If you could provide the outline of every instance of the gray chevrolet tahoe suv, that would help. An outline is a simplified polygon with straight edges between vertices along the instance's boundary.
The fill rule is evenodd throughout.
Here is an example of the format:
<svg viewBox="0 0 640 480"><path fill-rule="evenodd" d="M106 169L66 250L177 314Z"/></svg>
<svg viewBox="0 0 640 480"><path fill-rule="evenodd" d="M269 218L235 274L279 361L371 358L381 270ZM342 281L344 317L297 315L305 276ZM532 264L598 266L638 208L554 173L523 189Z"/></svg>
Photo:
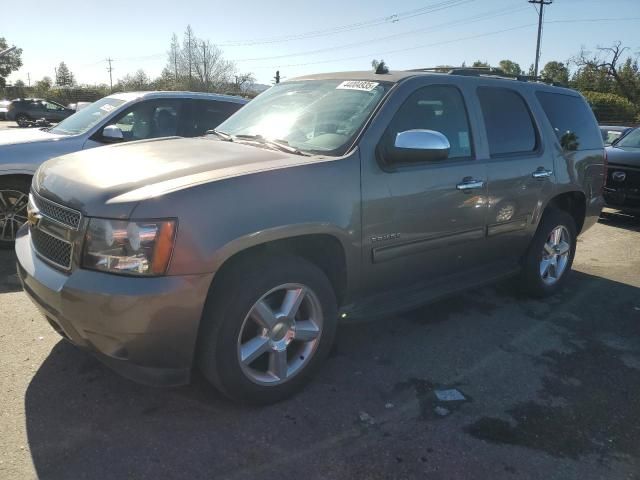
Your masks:
<svg viewBox="0 0 640 480"><path fill-rule="evenodd" d="M574 257L577 235L594 225L601 210L604 166L603 141L591 110L578 92L537 83L489 76L465 69L447 73L412 71L387 73L351 72L308 76L277 84L220 125L216 133L203 138L148 140L72 154L45 162L33 179L28 222L19 232L15 247L22 286L56 331L76 345L86 348L123 375L141 382L168 385L187 383L194 367L230 398L252 402L273 402L295 392L329 354L338 320L369 319L408 309L450 293L515 274L526 291L539 296L556 292L566 280Z"/></svg>

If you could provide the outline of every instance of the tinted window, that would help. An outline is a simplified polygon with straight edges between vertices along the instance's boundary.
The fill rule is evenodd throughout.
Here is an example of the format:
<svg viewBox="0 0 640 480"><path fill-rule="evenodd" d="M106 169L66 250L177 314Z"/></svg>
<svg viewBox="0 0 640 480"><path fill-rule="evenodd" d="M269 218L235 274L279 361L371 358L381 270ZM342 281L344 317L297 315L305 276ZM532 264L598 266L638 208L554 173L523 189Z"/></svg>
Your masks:
<svg viewBox="0 0 640 480"><path fill-rule="evenodd" d="M419 89L408 98L400 108L394 117L385 133L384 143L388 147L393 146L397 134L408 130L419 129L425 129L437 131L446 136L450 144L449 158L469 157L471 153L470 130L466 110L462 96L457 88L450 86L430 86Z"/></svg>
<svg viewBox="0 0 640 480"><path fill-rule="evenodd" d="M602 138L599 134L597 124L591 110L585 101L578 97L568 95L544 92L537 92L537 96L558 138L563 149L568 151L598 149L602 148Z"/></svg>
<svg viewBox="0 0 640 480"><path fill-rule="evenodd" d="M478 95L482 110L488 137L490 152L491 156L532 152L536 149L536 134L529 110L523 98L515 91L505 88L495 88L483 87L478 89Z"/></svg>
<svg viewBox="0 0 640 480"><path fill-rule="evenodd" d="M184 136L197 136L204 135L206 131L214 129L244 105L242 104L233 102L197 100L192 102L192 107L191 114L185 118L184 131Z"/></svg>

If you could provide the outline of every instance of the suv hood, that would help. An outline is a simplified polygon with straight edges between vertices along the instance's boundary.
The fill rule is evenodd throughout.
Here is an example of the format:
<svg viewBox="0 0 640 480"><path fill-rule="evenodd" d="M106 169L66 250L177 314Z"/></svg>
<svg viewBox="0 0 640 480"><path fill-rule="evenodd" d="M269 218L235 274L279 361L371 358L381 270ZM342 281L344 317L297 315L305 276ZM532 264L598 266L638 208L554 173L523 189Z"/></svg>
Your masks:
<svg viewBox="0 0 640 480"><path fill-rule="evenodd" d="M619 147L612 146L606 148L607 155L609 163L640 168L640 149Z"/></svg>
<svg viewBox="0 0 640 480"><path fill-rule="evenodd" d="M100 216L112 218L127 218L138 202L192 186L247 174L317 161L320 157L306 157L237 143L201 138L176 138L149 140L77 152L47 161L38 170L35 180L36 188L40 195L80 211L87 216Z"/></svg>
<svg viewBox="0 0 640 480"><path fill-rule="evenodd" d="M21 129L8 129L0 131L0 146L47 141L54 141L64 136L65 135L55 134L36 128Z"/></svg>

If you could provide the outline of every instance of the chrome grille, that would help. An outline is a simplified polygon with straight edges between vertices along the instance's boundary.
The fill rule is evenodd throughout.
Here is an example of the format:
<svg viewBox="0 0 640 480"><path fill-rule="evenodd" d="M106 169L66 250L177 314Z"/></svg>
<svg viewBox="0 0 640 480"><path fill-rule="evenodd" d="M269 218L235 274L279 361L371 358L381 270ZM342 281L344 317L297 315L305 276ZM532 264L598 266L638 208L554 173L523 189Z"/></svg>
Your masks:
<svg viewBox="0 0 640 480"><path fill-rule="evenodd" d="M37 209L44 215L60 223L76 230L79 228L81 220L81 213L75 210L63 206L42 197L32 191L32 195L33 201Z"/></svg>
<svg viewBox="0 0 640 480"><path fill-rule="evenodd" d="M30 228L31 239L36 252L46 260L64 269L70 269L72 256L72 244L49 234L37 228Z"/></svg>

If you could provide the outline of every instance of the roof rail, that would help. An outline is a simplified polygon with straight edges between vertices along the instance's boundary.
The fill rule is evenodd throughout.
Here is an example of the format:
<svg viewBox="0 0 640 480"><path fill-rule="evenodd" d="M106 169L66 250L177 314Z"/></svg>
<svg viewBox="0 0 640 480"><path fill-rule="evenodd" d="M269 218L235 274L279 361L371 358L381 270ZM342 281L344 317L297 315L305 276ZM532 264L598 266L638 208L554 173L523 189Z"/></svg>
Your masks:
<svg viewBox="0 0 640 480"><path fill-rule="evenodd" d="M564 86L551 81L545 80L539 77L524 75L514 75L506 73L501 68L489 67L451 67L445 66L443 67L435 67L411 69L408 72L428 72L441 73L453 75L470 76L483 76L495 78L511 79L514 80L528 82L536 82L560 86Z"/></svg>

